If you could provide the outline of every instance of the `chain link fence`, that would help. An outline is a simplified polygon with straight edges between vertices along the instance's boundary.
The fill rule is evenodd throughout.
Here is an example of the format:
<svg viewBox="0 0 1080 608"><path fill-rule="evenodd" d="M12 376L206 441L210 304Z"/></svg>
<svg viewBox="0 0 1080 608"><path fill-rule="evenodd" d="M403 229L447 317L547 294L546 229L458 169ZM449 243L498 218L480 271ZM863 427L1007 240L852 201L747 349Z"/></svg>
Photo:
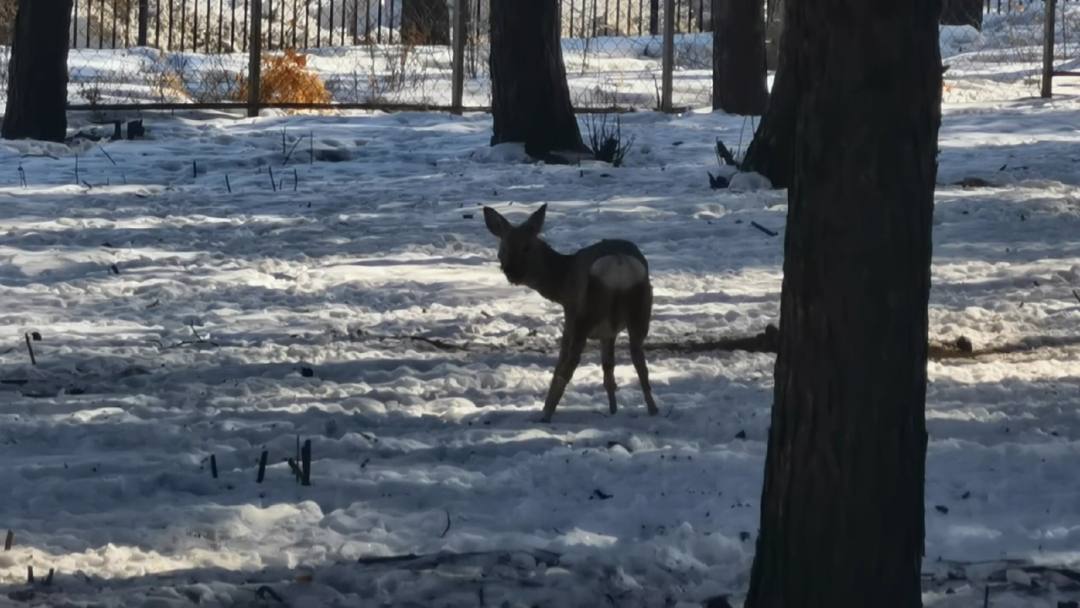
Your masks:
<svg viewBox="0 0 1080 608"><path fill-rule="evenodd" d="M271 105L289 102L306 106L448 108L454 103L453 36L456 7L465 12L461 106L481 109L490 106L489 0L74 0L71 29L69 104L74 108L212 106L246 104L255 1L260 1L261 103ZM632 108L655 109L661 106L665 22L670 4L673 29L672 107L699 107L712 105L712 0L560 0L562 46L572 101L578 109ZM941 29L946 102L1017 99L1037 94L1042 76L1047 4L1016 0L946 0ZM1059 0L1053 45L1055 69L1064 76L1080 69L1080 0ZM15 0L0 0L0 78L6 79Z"/></svg>
<svg viewBox="0 0 1080 608"><path fill-rule="evenodd" d="M1053 6L1043 1L1000 0L946 0L943 7L940 44L945 72L943 97L946 102L961 102L1014 99L1038 95L1042 84L1048 12ZM1069 37L1080 23L1080 2L1059 0L1054 13L1056 23L1052 45L1055 64L1076 61L1078 46L1069 44Z"/></svg>

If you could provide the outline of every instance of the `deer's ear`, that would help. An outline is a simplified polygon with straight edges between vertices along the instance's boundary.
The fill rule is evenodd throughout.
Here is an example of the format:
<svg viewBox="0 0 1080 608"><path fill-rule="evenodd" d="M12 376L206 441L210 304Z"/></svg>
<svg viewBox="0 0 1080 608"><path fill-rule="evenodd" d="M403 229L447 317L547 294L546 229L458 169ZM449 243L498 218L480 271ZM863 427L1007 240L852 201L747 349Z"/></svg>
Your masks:
<svg viewBox="0 0 1080 608"><path fill-rule="evenodd" d="M547 205L545 202L537 211L532 214L524 224L534 236L539 234L542 229L546 213Z"/></svg>
<svg viewBox="0 0 1080 608"><path fill-rule="evenodd" d="M483 207L485 223L491 233L496 237L501 238L507 234L511 227L509 223L503 216L493 209L487 206Z"/></svg>

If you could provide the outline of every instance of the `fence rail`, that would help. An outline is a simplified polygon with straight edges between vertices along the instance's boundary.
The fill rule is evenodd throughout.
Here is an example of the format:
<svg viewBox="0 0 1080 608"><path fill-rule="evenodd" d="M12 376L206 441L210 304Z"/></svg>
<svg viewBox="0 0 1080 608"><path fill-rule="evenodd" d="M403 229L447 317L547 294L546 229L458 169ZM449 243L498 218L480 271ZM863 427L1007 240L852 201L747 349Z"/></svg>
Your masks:
<svg viewBox="0 0 1080 608"><path fill-rule="evenodd" d="M490 107L488 0L73 0L71 35L69 105L76 109L194 107L241 107L256 99L258 106L299 107L457 109ZM559 0L563 52L572 100L577 109L701 107L712 104L712 6L717 0ZM946 67L944 96L947 101L1000 100L1035 95L1049 74L1080 70L1075 32L1080 31L1080 1L1058 0L1055 24L1046 18L1047 3L1023 3L1019 0L975 0L975 11L943 17L940 42ZM275 86L307 86L305 98L276 94ZM253 92L252 65L261 66L260 87ZM947 0L946 5L973 7L971 0ZM0 63L5 63L10 50L0 42ZM1051 54L1048 74L1042 73L1047 53ZM263 55L254 65L250 58L257 49Z"/></svg>

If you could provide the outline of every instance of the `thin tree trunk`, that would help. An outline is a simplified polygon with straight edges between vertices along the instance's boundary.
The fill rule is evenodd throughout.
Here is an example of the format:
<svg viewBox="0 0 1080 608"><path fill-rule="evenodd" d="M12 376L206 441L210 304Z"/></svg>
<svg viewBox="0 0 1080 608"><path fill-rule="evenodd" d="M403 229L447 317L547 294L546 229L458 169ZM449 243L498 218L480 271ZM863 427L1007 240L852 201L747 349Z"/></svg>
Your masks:
<svg viewBox="0 0 1080 608"><path fill-rule="evenodd" d="M713 38L713 109L720 109L728 113L744 115L760 115L765 112L768 101L763 7L759 0L712 0Z"/></svg>
<svg viewBox="0 0 1080 608"><path fill-rule="evenodd" d="M981 31L982 27L983 0L944 0L942 4L942 10L940 19L940 23L944 25L970 25Z"/></svg>
<svg viewBox="0 0 1080 608"><path fill-rule="evenodd" d="M494 125L493 145L506 142L523 142L531 155L541 157L553 151L585 151L570 99L559 36L557 0L531 0L525 3L514 0L492 0L490 13L491 45L490 61L492 85L492 110Z"/></svg>
<svg viewBox="0 0 1080 608"><path fill-rule="evenodd" d="M781 310L780 344L761 509L761 524L746 608L863 606L910 608L921 606L920 573L924 534L925 399L932 218L941 89L936 0L878 3L855 0L799 0L788 12L788 27L797 33L785 39L784 55L793 56L803 88L797 105L793 180L790 188Z"/></svg>
<svg viewBox="0 0 1080 608"><path fill-rule="evenodd" d="M410 44L425 45L450 45L450 17L448 5L446 0L403 0L402 11L402 35L405 42Z"/></svg>
<svg viewBox="0 0 1080 608"><path fill-rule="evenodd" d="M659 27L660 4L660 0L650 0L649 25L649 32L651 36L656 36L660 34Z"/></svg>
<svg viewBox="0 0 1080 608"><path fill-rule="evenodd" d="M66 112L68 75L67 58L69 43L72 0L20 0L15 24L14 39L9 67L8 95L1 136L6 139L32 138L42 140L63 141L66 134Z"/></svg>
<svg viewBox="0 0 1080 608"><path fill-rule="evenodd" d="M782 14L779 59L765 113L743 158L742 170L755 171L769 178L774 186L780 188L787 187L791 182L793 141L795 126L796 110L801 92L797 73L796 51L784 51L797 43L793 39L796 34L789 26L792 1L781 2Z"/></svg>

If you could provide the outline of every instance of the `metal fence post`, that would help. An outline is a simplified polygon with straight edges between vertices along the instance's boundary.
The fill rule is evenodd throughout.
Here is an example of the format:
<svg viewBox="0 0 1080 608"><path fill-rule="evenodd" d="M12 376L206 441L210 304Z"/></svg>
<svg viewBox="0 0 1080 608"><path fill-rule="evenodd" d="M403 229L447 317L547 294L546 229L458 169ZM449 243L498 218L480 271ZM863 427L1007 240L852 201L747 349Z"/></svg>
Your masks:
<svg viewBox="0 0 1080 608"><path fill-rule="evenodd" d="M251 0L251 19L249 53L248 98L248 106L247 113L249 117L255 117L259 115L261 63L261 48L262 44L261 27L261 17L262 13L261 0Z"/></svg>
<svg viewBox="0 0 1080 608"><path fill-rule="evenodd" d="M674 30L676 17L674 6L674 0L664 0L664 9L662 71L661 112L672 112L672 98L674 55Z"/></svg>
<svg viewBox="0 0 1080 608"><path fill-rule="evenodd" d="M1045 19L1043 61L1041 92L1041 98L1050 98L1052 95L1052 83L1054 68L1053 64L1054 60L1055 30L1056 0L1047 0L1045 4Z"/></svg>
<svg viewBox="0 0 1080 608"><path fill-rule="evenodd" d="M456 114L462 114L463 102L464 58L466 37L467 15L466 0L454 0L454 16L452 58L452 94L451 111Z"/></svg>
<svg viewBox="0 0 1080 608"><path fill-rule="evenodd" d="M143 47L147 46L147 36L149 13L149 0L139 0L138 9L138 23L137 46Z"/></svg>

